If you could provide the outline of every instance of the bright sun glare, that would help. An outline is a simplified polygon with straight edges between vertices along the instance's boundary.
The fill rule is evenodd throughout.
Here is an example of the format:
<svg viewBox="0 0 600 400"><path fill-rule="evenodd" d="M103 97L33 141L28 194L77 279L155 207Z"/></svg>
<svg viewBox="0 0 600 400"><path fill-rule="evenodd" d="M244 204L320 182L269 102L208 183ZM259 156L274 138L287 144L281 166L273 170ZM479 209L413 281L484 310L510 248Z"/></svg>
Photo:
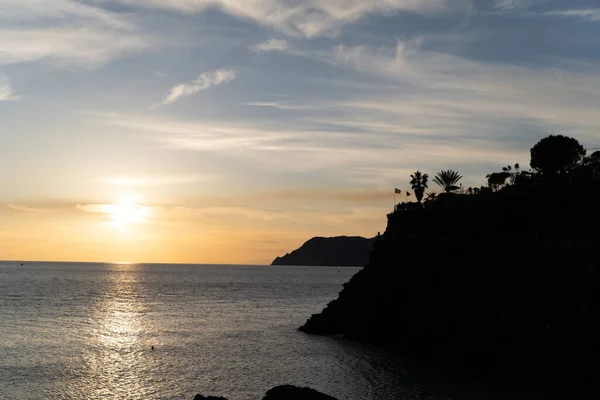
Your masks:
<svg viewBox="0 0 600 400"><path fill-rule="evenodd" d="M115 224L120 226L133 224L143 222L148 215L148 207L146 207L136 204L134 197L108 206L108 212L110 215L112 220Z"/></svg>

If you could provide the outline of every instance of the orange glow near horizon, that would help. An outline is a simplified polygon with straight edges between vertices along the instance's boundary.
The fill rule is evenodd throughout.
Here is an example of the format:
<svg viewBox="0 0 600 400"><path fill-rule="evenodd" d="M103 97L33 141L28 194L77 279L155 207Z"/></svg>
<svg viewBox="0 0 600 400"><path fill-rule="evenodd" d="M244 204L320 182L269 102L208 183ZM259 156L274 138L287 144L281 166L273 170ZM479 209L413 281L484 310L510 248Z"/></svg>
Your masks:
<svg viewBox="0 0 600 400"><path fill-rule="evenodd" d="M386 207L374 207L351 203L343 213L329 201L285 198L287 206L283 207L277 195L248 196L241 201L239 196L173 201L162 191L146 189L142 192L124 191L90 201L75 200L17 203L0 208L0 259L29 261L120 262L143 263L259 264L270 264L272 260L297 248L312 237L348 235L373 236L385 227Z"/></svg>

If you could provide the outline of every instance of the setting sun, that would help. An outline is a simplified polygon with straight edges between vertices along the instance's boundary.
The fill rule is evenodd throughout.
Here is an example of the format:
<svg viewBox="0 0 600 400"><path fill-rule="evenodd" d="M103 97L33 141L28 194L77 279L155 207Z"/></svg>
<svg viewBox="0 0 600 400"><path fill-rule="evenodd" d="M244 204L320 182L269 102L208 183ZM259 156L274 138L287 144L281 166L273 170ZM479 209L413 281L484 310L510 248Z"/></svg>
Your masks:
<svg viewBox="0 0 600 400"><path fill-rule="evenodd" d="M149 209L150 208L136 204L133 199L129 199L115 204L111 204L107 206L107 211L110 216L113 223L120 226L138 223L145 221L148 215Z"/></svg>

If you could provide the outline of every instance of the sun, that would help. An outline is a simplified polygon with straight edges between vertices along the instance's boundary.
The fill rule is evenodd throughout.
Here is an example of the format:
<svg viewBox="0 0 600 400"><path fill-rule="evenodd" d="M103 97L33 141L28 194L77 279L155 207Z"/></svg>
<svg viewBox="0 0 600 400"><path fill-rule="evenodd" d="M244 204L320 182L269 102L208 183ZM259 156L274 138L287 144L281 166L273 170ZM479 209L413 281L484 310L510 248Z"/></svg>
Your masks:
<svg viewBox="0 0 600 400"><path fill-rule="evenodd" d="M109 205L107 210L113 223L120 226L135 224L145 221L148 215L149 207L147 207L136 204L134 198L130 198L120 202Z"/></svg>

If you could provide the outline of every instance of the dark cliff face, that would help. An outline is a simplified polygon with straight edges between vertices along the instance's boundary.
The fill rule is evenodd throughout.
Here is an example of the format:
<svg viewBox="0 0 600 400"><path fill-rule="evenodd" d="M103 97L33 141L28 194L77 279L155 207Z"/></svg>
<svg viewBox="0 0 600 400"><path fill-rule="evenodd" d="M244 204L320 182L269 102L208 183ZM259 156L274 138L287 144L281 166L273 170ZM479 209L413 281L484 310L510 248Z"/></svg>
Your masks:
<svg viewBox="0 0 600 400"><path fill-rule="evenodd" d="M273 261L272 265L293 265L316 266L363 266L369 263L369 255L373 246L374 239L368 239L361 237L353 237L342 236L330 238L316 237L311 239L303 244L300 248L289 253L282 257L278 257Z"/></svg>
<svg viewBox="0 0 600 400"><path fill-rule="evenodd" d="M327 334L339 333L388 345L399 351L422 356L485 365L526 366L587 365L600 355L600 198L600 184L588 182L573 183L566 181L540 184L527 187L510 187L500 192L472 196L452 195L444 196L424 209L417 208L388 215L388 227L382 239L375 242L369 265L357 273L344 287L338 298L330 303L322 313L314 315L300 329L308 333Z"/></svg>

